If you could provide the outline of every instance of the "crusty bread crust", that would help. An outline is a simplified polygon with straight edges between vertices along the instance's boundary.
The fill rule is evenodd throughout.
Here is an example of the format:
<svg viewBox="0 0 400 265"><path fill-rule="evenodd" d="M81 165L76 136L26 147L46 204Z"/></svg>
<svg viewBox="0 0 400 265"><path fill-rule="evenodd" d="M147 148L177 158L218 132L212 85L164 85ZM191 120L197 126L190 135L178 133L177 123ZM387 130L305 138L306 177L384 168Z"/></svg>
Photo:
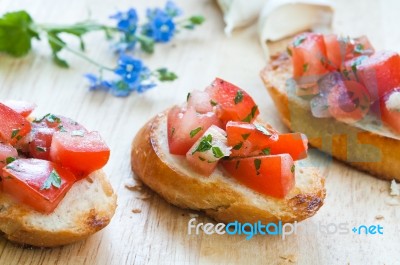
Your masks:
<svg viewBox="0 0 400 265"><path fill-rule="evenodd" d="M292 77L292 66L289 58L286 53L281 53L272 57L271 61L261 73L261 77L277 108L284 124L293 130L293 126L297 130L307 134L311 145L331 155L339 160L343 161L359 169L370 173L379 178L390 180L393 179L400 181L400 152L395 151L400 149L400 141L392 138L383 136L367 131L363 130L331 118L326 118L322 119L313 117L310 110L308 102L298 97L293 98L288 96L286 88L286 82ZM356 135L359 143L348 148L346 135ZM360 159L357 161L371 161L369 162L352 162L347 158L349 149L354 156ZM367 144L374 147L378 154L371 152L371 149L362 148ZM326 146L321 145L322 141L332 141L330 145ZM313 137L310 135L319 135L319 137ZM321 135L327 138L322 139ZM379 158L374 160L374 156Z"/></svg>
<svg viewBox="0 0 400 265"><path fill-rule="evenodd" d="M169 155L166 132L166 111L151 120L138 132L132 144L131 161L133 172L149 187L170 203L180 207L203 211L209 216L224 223L235 221L244 222L254 222L261 221L265 223L281 221L286 222L300 221L314 215L322 205L325 197L324 180L315 168L301 168L296 170L296 187L283 199L278 199L260 194L240 184L221 170L217 170L209 177L204 177L192 172L182 156Z"/></svg>
<svg viewBox="0 0 400 265"><path fill-rule="evenodd" d="M100 170L93 173L86 178L76 182L57 207L50 215L42 214L28 207L17 202L11 197L4 193L0 193L0 229L6 238L16 243L30 245L40 247L54 247L72 243L84 239L105 227L110 221L116 209L116 196L104 172Z"/></svg>

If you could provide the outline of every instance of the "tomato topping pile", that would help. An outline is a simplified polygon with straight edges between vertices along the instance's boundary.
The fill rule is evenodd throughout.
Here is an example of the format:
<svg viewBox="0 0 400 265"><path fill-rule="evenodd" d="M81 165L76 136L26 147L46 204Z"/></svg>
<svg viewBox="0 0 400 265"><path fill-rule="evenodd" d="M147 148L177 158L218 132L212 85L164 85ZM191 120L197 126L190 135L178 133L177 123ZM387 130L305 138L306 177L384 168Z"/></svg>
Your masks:
<svg viewBox="0 0 400 265"><path fill-rule="evenodd" d="M304 33L295 37L293 41L288 47L288 54L292 57L293 69L293 77L297 84L296 91L299 96L311 96L310 106L313 116L320 118L332 117L338 120L353 124L361 120L367 115L371 114L379 118L396 133L400 133L399 127L400 121L398 113L400 102L392 99L388 109L386 103L390 97L395 98L400 84L400 55L392 51L380 51L376 52L366 36L356 38L343 37L332 34L326 35L311 33ZM393 102L397 103L395 107Z"/></svg>
<svg viewBox="0 0 400 265"><path fill-rule="evenodd" d="M32 120L29 116L36 106L32 103L21 101L4 101L0 106L0 167L1 187L2 191L12 196L21 203L25 204L42 213L51 213L57 206L65 195L75 182L87 176L94 171L103 167L109 159L110 150L97 132L88 132L83 126L69 118L52 114L48 114L39 119Z"/></svg>
<svg viewBox="0 0 400 265"><path fill-rule="evenodd" d="M167 123L169 151L174 155L184 155L188 164L193 170L206 177L210 176L219 165L228 175L244 185L260 193L278 198L284 198L295 185L295 170L294 161L302 159L307 157L308 142L306 136L300 133L280 134L269 125L255 122L256 118L259 114L258 108L251 96L243 90L236 86L217 77L214 82L203 91L194 91L188 94L187 101L183 106L175 106L169 110Z"/></svg>

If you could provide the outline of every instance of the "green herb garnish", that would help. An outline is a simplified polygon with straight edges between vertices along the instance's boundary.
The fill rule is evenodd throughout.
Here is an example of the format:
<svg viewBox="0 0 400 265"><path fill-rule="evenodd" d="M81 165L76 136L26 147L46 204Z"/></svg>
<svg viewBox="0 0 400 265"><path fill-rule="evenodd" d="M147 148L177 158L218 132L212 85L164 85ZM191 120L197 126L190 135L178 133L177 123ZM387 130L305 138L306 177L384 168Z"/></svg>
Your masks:
<svg viewBox="0 0 400 265"><path fill-rule="evenodd" d="M239 143L234 146L233 147L234 150L240 150L242 148L243 142L241 142Z"/></svg>
<svg viewBox="0 0 400 265"><path fill-rule="evenodd" d="M257 172L257 175L261 174L259 172L259 171L261 164L261 160L259 159L255 159L254 162L255 168Z"/></svg>
<svg viewBox="0 0 400 265"><path fill-rule="evenodd" d="M14 157L7 157L5 161L7 165L8 164L9 164L16 160L16 158Z"/></svg>
<svg viewBox="0 0 400 265"><path fill-rule="evenodd" d="M39 152L46 152L46 148L45 148L38 146L37 145L36 150Z"/></svg>
<svg viewBox="0 0 400 265"><path fill-rule="evenodd" d="M354 52L360 54L362 54L364 50L364 45L362 44L357 44L354 49Z"/></svg>
<svg viewBox="0 0 400 265"><path fill-rule="evenodd" d="M15 138L19 133L20 131L20 129L13 129L11 135L11 139Z"/></svg>
<svg viewBox="0 0 400 265"><path fill-rule="evenodd" d="M189 100L191 95L190 91L187 95L187 103Z"/></svg>
<svg viewBox="0 0 400 265"><path fill-rule="evenodd" d="M212 147L212 151L215 158L219 158L224 157L224 155L220 148L218 147Z"/></svg>
<svg viewBox="0 0 400 265"><path fill-rule="evenodd" d="M241 121L248 122L252 122L250 121L254 118L256 113L258 109L258 107L256 104L251 110L250 114L244 119Z"/></svg>
<svg viewBox="0 0 400 265"><path fill-rule="evenodd" d="M47 190L51 188L51 186L54 186L56 188L60 188L61 186L61 179L58 173L53 169L53 170L46 180L45 181L40 189L41 190Z"/></svg>
<svg viewBox="0 0 400 265"><path fill-rule="evenodd" d="M291 172L294 173L295 171L295 166L294 164L291 168Z"/></svg>
<svg viewBox="0 0 400 265"><path fill-rule="evenodd" d="M308 63L304 64L303 65L303 71L304 73L307 72L309 65Z"/></svg>
<svg viewBox="0 0 400 265"><path fill-rule="evenodd" d="M205 152L211 149L212 147L212 136L211 134L207 134L209 135L203 137L200 142L196 149L192 152L192 156L195 152Z"/></svg>
<svg viewBox="0 0 400 265"><path fill-rule="evenodd" d="M246 133L248 134L243 134L241 135L244 140L246 140L250 135L250 133Z"/></svg>
<svg viewBox="0 0 400 265"><path fill-rule="evenodd" d="M210 104L213 106L216 106L217 104L218 103L212 100L210 100Z"/></svg>
<svg viewBox="0 0 400 265"><path fill-rule="evenodd" d="M294 40L293 45L295 47L299 46L306 38L306 36L300 36Z"/></svg>
<svg viewBox="0 0 400 265"><path fill-rule="evenodd" d="M292 56L292 52L290 48L288 46L286 49L289 56Z"/></svg>
<svg viewBox="0 0 400 265"><path fill-rule="evenodd" d="M266 148L262 150L262 153L265 155L270 155L270 148Z"/></svg>
<svg viewBox="0 0 400 265"><path fill-rule="evenodd" d="M243 94L241 90L238 90L236 95L234 99L234 101L235 105L243 101Z"/></svg>
<svg viewBox="0 0 400 265"><path fill-rule="evenodd" d="M199 127L195 129L190 132L190 137L192 138L199 133L202 129L202 127Z"/></svg>

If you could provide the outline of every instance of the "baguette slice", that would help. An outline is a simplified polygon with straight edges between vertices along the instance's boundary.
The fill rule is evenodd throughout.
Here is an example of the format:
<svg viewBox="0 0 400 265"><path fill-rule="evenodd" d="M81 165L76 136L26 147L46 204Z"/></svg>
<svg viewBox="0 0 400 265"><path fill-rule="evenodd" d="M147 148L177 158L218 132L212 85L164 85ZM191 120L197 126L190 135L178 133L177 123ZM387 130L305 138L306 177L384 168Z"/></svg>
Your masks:
<svg viewBox="0 0 400 265"><path fill-rule="evenodd" d="M167 111L158 115L147 123L137 134L132 144L131 160L133 172L149 187L170 203L179 207L202 211L214 219L225 223L234 221L245 222L255 222L260 221L264 223L281 221L286 222L300 221L314 215L322 205L325 197L324 180L318 173L315 168L298 168L296 172L296 187L283 199L278 199L258 193L240 184L234 179L230 177L218 167L210 177L205 177L193 172L183 156L170 155L168 147L167 132Z"/></svg>
<svg viewBox="0 0 400 265"><path fill-rule="evenodd" d="M354 167L372 174L379 178L389 180L395 179L400 182L400 152L395 150L400 150L400 140L395 138L390 132L382 131L379 135L377 130L371 130L359 128L336 120L332 118L316 118L312 115L308 101L297 96L289 87L288 82L290 82L292 75L292 65L289 56L285 53L281 53L272 57L270 62L261 73L261 77L279 112L283 123L292 130L304 132L308 137L311 145Z"/></svg>
<svg viewBox="0 0 400 265"><path fill-rule="evenodd" d="M115 212L116 204L116 196L103 171L99 170L91 174L86 178L75 183L57 207L53 213L47 215L37 212L28 207L17 202L11 197L4 193L0 193L0 229L6 238L16 243L30 245L40 247L53 247L68 244L85 238L104 228L110 221Z"/></svg>

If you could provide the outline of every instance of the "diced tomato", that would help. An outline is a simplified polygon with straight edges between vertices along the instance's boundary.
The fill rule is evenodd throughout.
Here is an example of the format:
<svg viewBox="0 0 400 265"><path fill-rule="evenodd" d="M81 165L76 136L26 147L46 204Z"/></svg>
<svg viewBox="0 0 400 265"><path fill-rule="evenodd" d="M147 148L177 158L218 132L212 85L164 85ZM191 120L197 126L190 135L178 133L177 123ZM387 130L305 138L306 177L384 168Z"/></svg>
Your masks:
<svg viewBox="0 0 400 265"><path fill-rule="evenodd" d="M230 155L230 148L227 146L226 135L225 131L214 125L212 125L203 135L201 138L200 137L188 152L187 151L186 157L188 162L192 167L195 170L201 174L208 176L213 172L216 167L219 160L224 157Z"/></svg>
<svg viewBox="0 0 400 265"><path fill-rule="evenodd" d="M327 66L329 70L340 70L345 61L349 60L362 55L369 55L374 53L374 50L367 37L363 36L354 39L346 38L339 36L335 34L324 35L324 40L326 48L327 54Z"/></svg>
<svg viewBox="0 0 400 265"><path fill-rule="evenodd" d="M297 83L297 93L299 96L314 95L318 93L318 89L317 82L322 76L328 72L326 67L327 55L324 39L323 35L312 33L304 33L297 36L288 48L288 53L292 56L293 70L293 76Z"/></svg>
<svg viewBox="0 0 400 265"><path fill-rule="evenodd" d="M2 102L1 103L7 106L15 111L21 115L25 117L28 117L37 106L36 104L30 102L15 100L6 100Z"/></svg>
<svg viewBox="0 0 400 265"><path fill-rule="evenodd" d="M188 94L188 100L187 98L188 106L188 107L192 107L199 113L205 113L212 112L213 110L213 105L215 105L211 100L210 96L207 92L203 91L194 90Z"/></svg>
<svg viewBox="0 0 400 265"><path fill-rule="evenodd" d="M50 149L54 132L56 131L54 128L40 127L36 128L34 128L31 133L31 140L29 143L29 153L31 157L41 159L49 160L50 158Z"/></svg>
<svg viewBox="0 0 400 265"><path fill-rule="evenodd" d="M18 157L18 153L16 149L10 145L0 143L0 175L1 177L2 169L3 167L7 165L7 163L14 161L12 160Z"/></svg>
<svg viewBox="0 0 400 265"><path fill-rule="evenodd" d="M29 122L21 115L15 111L5 105L0 103L0 139L11 144L14 144L24 136L30 132L31 126Z"/></svg>
<svg viewBox="0 0 400 265"><path fill-rule="evenodd" d="M338 82L330 91L328 95L328 108L330 115L338 120L347 122L352 123L362 120L369 110L371 102L369 93L368 92L363 85L355 81L345 81L341 82Z"/></svg>
<svg viewBox="0 0 400 265"><path fill-rule="evenodd" d="M39 127L49 128L53 128L57 131L69 132L79 130L83 130L81 131L87 132L86 128L77 122L69 118L60 115L56 115L48 113L40 119L36 119L32 122L35 124Z"/></svg>
<svg viewBox="0 0 400 265"><path fill-rule="evenodd" d="M239 156L243 157L255 155L266 154L270 154L269 146L278 140L278 133L271 128L267 128L260 124L254 124L242 122L237 122L231 121L226 124L227 140L228 145L232 147L232 152L231 157Z"/></svg>
<svg viewBox="0 0 400 265"><path fill-rule="evenodd" d="M37 211L44 213L51 213L57 206L76 180L74 175L69 171L54 163L45 160L33 159L18 159L3 168L3 178L2 176L3 191L9 194L22 203L30 206Z"/></svg>
<svg viewBox="0 0 400 265"><path fill-rule="evenodd" d="M392 128L394 132L400 134L400 88L397 88L380 99L381 113L381 117L383 122L391 128Z"/></svg>
<svg viewBox="0 0 400 265"><path fill-rule="evenodd" d="M216 106L217 115L225 124L229 121L238 121L253 122L259 113L258 107L254 101L248 93L236 86L230 83L219 78L216 78L212 84L207 88L206 87L206 91L211 96L212 104Z"/></svg>
<svg viewBox="0 0 400 265"><path fill-rule="evenodd" d="M217 117L215 113L211 112L203 114L197 113L193 107L189 107L186 109L175 106L169 111L168 116L168 139L169 149L171 154L180 155L185 155L188 151L193 145L200 137L211 125L215 125L222 128L221 121Z"/></svg>
<svg viewBox="0 0 400 265"><path fill-rule="evenodd" d="M367 89L371 97L372 101L374 101L383 96L395 88L400 86L400 56L398 53L389 51L382 51L374 54L366 59L361 61L356 67L356 76L359 80Z"/></svg>
<svg viewBox="0 0 400 265"><path fill-rule="evenodd" d="M69 132L56 132L54 133L50 150L50 157L52 161L61 165L69 169L76 174L78 179L85 177L94 171L102 168L108 161L110 154L110 150L99 134L98 132L85 132L81 130Z"/></svg>
<svg viewBox="0 0 400 265"><path fill-rule="evenodd" d="M270 155L285 154L289 154L294 161L303 159L307 157L308 144L308 140L305 134L299 133L289 133L285 134L279 134L279 137L277 141L272 143L270 147Z"/></svg>
<svg viewBox="0 0 400 265"><path fill-rule="evenodd" d="M295 185L295 167L291 156L287 154L280 155L262 156L244 158L238 158L223 160L222 164L226 171L234 178L248 187L263 194L279 198L284 198Z"/></svg>

